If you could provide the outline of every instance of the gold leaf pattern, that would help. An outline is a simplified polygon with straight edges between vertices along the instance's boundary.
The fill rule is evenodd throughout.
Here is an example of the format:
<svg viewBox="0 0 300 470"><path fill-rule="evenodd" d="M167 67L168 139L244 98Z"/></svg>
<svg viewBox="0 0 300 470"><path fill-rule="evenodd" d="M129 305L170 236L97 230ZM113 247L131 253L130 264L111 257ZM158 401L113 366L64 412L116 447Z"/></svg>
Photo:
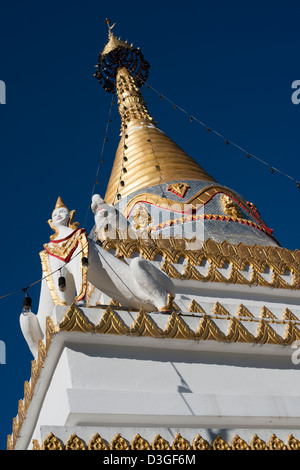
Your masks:
<svg viewBox="0 0 300 470"><path fill-rule="evenodd" d="M190 446L187 440L182 437L180 433L178 433L175 438L172 444L172 450L179 450L183 451L190 450Z"/></svg>
<svg viewBox="0 0 300 470"><path fill-rule="evenodd" d="M296 439L295 438L291 433L288 438L287 445L287 449L290 450L300 450L300 442Z"/></svg>
<svg viewBox="0 0 300 470"><path fill-rule="evenodd" d="M129 450L129 446L124 438L119 434L117 434L113 439L109 445L109 449L112 450Z"/></svg>
<svg viewBox="0 0 300 470"><path fill-rule="evenodd" d="M198 435L194 437L192 444L192 449L195 450L210 450L211 448L208 442L204 439L198 434Z"/></svg>
<svg viewBox="0 0 300 470"><path fill-rule="evenodd" d="M152 449L155 450L169 450L170 448L168 442L164 439L162 438L160 434L157 434L151 446Z"/></svg>
<svg viewBox="0 0 300 470"><path fill-rule="evenodd" d="M234 450L249 450L250 448L246 442L240 437L237 434L233 439L231 443L231 449Z"/></svg>
<svg viewBox="0 0 300 470"><path fill-rule="evenodd" d="M230 450L230 447L228 443L219 435L215 437L212 443L212 449L215 450L219 450L223 451L226 450Z"/></svg>
<svg viewBox="0 0 300 470"><path fill-rule="evenodd" d="M68 440L65 446L65 450L85 450L86 447L84 443L76 434L72 434Z"/></svg>
<svg viewBox="0 0 300 470"><path fill-rule="evenodd" d="M268 450L266 443L255 434L252 439L250 445L251 450Z"/></svg>
<svg viewBox="0 0 300 470"><path fill-rule="evenodd" d="M224 306L223 306L218 302L215 303L213 310L213 315L218 316L225 316L229 318L230 316L229 312L226 310Z"/></svg>
<svg viewBox="0 0 300 470"><path fill-rule="evenodd" d="M163 333L161 329L157 327L155 323L146 312L142 309L138 314L133 324L130 329L130 334L135 336L144 336L159 337L163 337Z"/></svg>
<svg viewBox="0 0 300 470"><path fill-rule="evenodd" d="M130 445L131 450L150 450L150 446L148 442L139 435L141 434L137 434L134 438Z"/></svg>
<svg viewBox="0 0 300 470"><path fill-rule="evenodd" d="M286 308L283 314L283 320L286 321L298 321L298 318L287 308Z"/></svg>
<svg viewBox="0 0 300 470"><path fill-rule="evenodd" d="M59 329L62 331L74 331L89 332L94 330L94 327L85 316L74 302L68 309L63 319L59 325Z"/></svg>
<svg viewBox="0 0 300 470"><path fill-rule="evenodd" d="M270 438L269 443L268 441L268 446L269 450L286 450L286 447L281 439L279 439L274 433Z"/></svg>
<svg viewBox="0 0 300 470"><path fill-rule="evenodd" d="M266 319L276 320L276 316L265 306L263 306L260 317L264 319L268 318Z"/></svg>
<svg viewBox="0 0 300 470"><path fill-rule="evenodd" d="M46 437L46 438L43 443L42 450L63 450L63 445L59 439L55 436L54 436L52 432Z"/></svg>
<svg viewBox="0 0 300 470"><path fill-rule="evenodd" d="M300 443L291 433L288 437L286 444L273 433L270 437L267 444L255 434L254 434L250 443L248 443L237 434L235 435L230 444L223 439L219 434L210 443L199 434L194 437L191 442L183 438L179 432L175 438L172 445L172 450L179 450L183 451L190 450L264 450L300 450ZM45 439L40 447L38 440L33 440L33 450L63 450L72 447L67 450L107 450L107 445L97 432L93 437L86 448L84 441L75 434L72 434L65 445L51 432ZM130 445L127 442L119 433L112 440L109 446L109 450L170 450L168 442L159 434L156 435L151 445L139 434L135 435ZM10 435L7 440L10 441Z"/></svg>
<svg viewBox="0 0 300 470"><path fill-rule="evenodd" d="M170 277L181 279L192 279L202 281L231 283L268 286L283 289L300 289L300 250L291 251L278 247L271 246L267 247L240 244L232 246L229 242L219 243L209 240L202 243L202 248L195 250L187 249L188 240L182 239L181 245L185 244L185 249L179 248L180 244L178 239L163 239L154 237L146 242L138 239L114 240L106 240L102 245L108 250L115 250L123 256L129 258L137 251L144 259L154 260L156 256L163 256L163 263L161 267ZM180 258L184 258L188 261L183 274L179 273L173 265L177 263ZM204 276L194 267L200 266L206 259L211 265ZM225 262L231 264L231 269L228 279L217 270L223 267ZM292 278L292 283L286 282L282 276L287 270L291 272ZM265 272L266 265L272 274L270 281L266 280L261 274ZM246 266L251 266L252 273L250 278L242 275Z"/></svg>
<svg viewBox="0 0 300 470"><path fill-rule="evenodd" d="M198 313L205 313L205 312L201 306L193 299L188 309L189 312Z"/></svg>
<svg viewBox="0 0 300 470"><path fill-rule="evenodd" d="M95 331L104 334L115 334L124 335L129 334L129 329L124 323L114 310L109 306L104 313L99 323L95 328Z"/></svg>
<svg viewBox="0 0 300 470"><path fill-rule="evenodd" d="M108 449L106 444L99 434L98 433L93 436L93 438L89 441L88 446L88 450L106 450Z"/></svg>
<svg viewBox="0 0 300 470"><path fill-rule="evenodd" d="M32 443L33 445L32 450L40 450L40 446L38 442L38 440L34 439L33 438Z"/></svg>
<svg viewBox="0 0 300 470"><path fill-rule="evenodd" d="M253 316L251 312L242 304L240 304L237 313L237 317L246 317L253 318Z"/></svg>
<svg viewBox="0 0 300 470"><path fill-rule="evenodd" d="M181 339L185 339L188 337L190 338L194 337L194 333L192 332L188 326L177 313L173 312L172 313L169 318L166 328L163 333L164 337L171 338Z"/></svg>

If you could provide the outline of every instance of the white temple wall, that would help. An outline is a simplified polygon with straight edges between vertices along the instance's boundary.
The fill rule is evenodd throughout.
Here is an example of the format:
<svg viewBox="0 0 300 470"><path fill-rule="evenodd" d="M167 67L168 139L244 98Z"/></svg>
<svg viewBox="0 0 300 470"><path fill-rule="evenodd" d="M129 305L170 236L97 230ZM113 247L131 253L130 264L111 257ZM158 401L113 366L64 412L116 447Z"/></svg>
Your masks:
<svg viewBox="0 0 300 470"><path fill-rule="evenodd" d="M32 438L42 442L45 429L61 429L62 434L72 427L79 429L101 427L104 433L103 437L108 440L112 429L126 430L133 436L145 428L160 429L192 429L195 435L197 429L212 429L216 427L226 429L239 428L240 432L247 429L286 428L298 428L300 415L300 382L299 367L293 364L286 348L272 348L272 355L268 351L268 346L248 345L244 352L242 345L224 344L213 341L198 342L194 341L122 336L72 332L58 334L49 349L46 369L42 371L35 393L34 407L29 408L17 448L32 447ZM60 348L61 354L56 354Z"/></svg>

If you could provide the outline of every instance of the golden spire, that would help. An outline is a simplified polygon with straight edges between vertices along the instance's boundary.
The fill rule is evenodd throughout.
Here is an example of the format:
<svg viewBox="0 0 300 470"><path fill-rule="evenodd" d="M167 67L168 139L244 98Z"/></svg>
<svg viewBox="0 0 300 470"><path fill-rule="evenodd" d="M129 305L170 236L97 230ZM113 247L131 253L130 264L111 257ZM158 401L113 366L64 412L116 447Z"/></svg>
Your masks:
<svg viewBox="0 0 300 470"><path fill-rule="evenodd" d="M109 33L109 42L100 56L96 77L106 90L116 92L118 97L119 112L121 117L121 136L105 197L105 201L110 204L114 204L124 197L145 188L178 180L202 180L214 182L213 178L205 172L199 164L189 156L175 143L159 129L148 111L139 88L144 84L148 76L149 65L139 49L135 49L126 43L122 45L120 40L116 43L112 43L115 39L111 31L114 25L110 26L108 21Z"/></svg>
<svg viewBox="0 0 300 470"><path fill-rule="evenodd" d="M119 111L121 119L121 125L122 131L126 133L126 128L130 121L139 121L151 123L154 123L153 119L148 112L147 108L141 93L135 82L135 81L126 67L123 67L118 70L116 78L116 87L118 99Z"/></svg>
<svg viewBox="0 0 300 470"><path fill-rule="evenodd" d="M118 47L129 48L133 46L126 43L128 42L121 41L121 39L114 36L112 31L116 23L114 23L111 27L110 23L110 19L106 19L105 22L107 23L108 29L108 42L102 52L102 56L109 54L112 51Z"/></svg>
<svg viewBox="0 0 300 470"><path fill-rule="evenodd" d="M105 197L105 201L110 204L115 204L120 199L138 190L164 183L168 183L180 179L214 181L201 167L197 162L190 157L175 143L165 134L157 128L156 124L147 109L141 93L129 71L124 67L118 71L116 78L116 87L118 98L119 111L121 118L121 136Z"/></svg>

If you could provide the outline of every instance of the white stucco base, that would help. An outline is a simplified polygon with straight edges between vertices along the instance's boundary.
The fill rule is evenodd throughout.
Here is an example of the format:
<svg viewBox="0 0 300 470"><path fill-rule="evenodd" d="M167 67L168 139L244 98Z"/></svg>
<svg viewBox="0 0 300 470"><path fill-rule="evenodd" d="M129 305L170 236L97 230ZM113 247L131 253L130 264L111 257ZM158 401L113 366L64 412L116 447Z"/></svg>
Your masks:
<svg viewBox="0 0 300 470"><path fill-rule="evenodd" d="M285 442L290 434L300 441L300 366L293 364L291 357L293 350L289 347L268 344L226 343L215 341L202 341L76 332L60 332L54 335L17 440L15 449L31 449L33 438L42 443L50 431L64 442L74 433L87 442L98 432L108 443L119 433L130 442L138 433L151 443L158 434L171 443L178 432L186 439L191 440L198 434L210 442L218 433L228 442L237 434L249 443L255 433L262 439L268 440L273 433ZM101 309L86 309L90 318L100 317ZM59 307L53 315L62 318L65 307Z"/></svg>

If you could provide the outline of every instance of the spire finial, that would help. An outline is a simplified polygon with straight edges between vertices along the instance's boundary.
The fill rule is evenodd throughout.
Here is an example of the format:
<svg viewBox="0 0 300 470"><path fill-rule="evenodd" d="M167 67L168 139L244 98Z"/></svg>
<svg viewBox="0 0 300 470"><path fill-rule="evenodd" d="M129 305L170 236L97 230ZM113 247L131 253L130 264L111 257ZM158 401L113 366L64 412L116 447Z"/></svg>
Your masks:
<svg viewBox="0 0 300 470"><path fill-rule="evenodd" d="M117 70L126 67L133 77L138 87L140 87L144 84L148 77L149 69L149 63L144 58L143 54L139 48L135 49L131 43L131 45L114 36L112 31L116 23L112 24L109 18L106 18L105 22L108 27L108 42L100 54L96 71L94 75L96 78L106 91L111 92L115 92Z"/></svg>
<svg viewBox="0 0 300 470"><path fill-rule="evenodd" d="M108 30L108 34L110 39L111 37L112 36L113 36L112 30L114 27L116 23L114 23L111 27L110 24L110 20L111 19L107 18L105 20L106 25L107 24L109 32Z"/></svg>

